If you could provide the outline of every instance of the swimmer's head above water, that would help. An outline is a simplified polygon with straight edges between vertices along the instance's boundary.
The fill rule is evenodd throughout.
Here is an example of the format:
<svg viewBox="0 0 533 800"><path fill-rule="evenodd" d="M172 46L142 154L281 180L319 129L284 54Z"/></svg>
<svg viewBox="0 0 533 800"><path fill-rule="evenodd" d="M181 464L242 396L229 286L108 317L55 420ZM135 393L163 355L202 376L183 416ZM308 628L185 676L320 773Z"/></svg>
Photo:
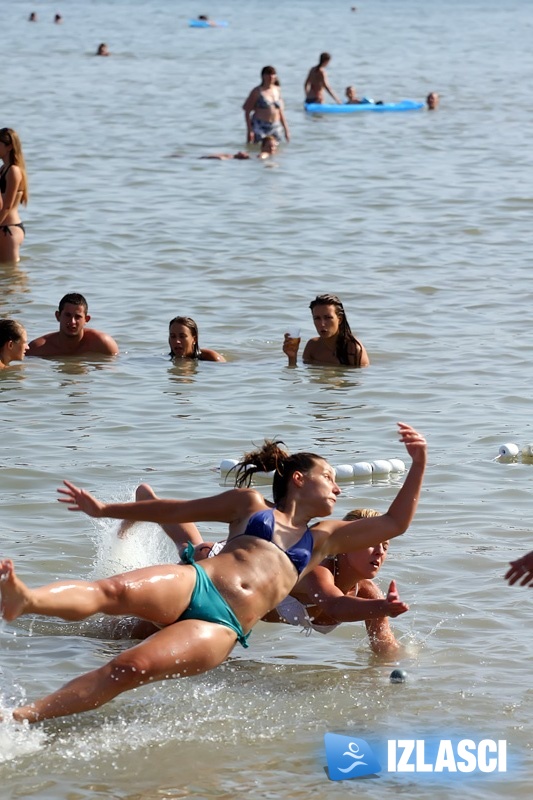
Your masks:
<svg viewBox="0 0 533 800"><path fill-rule="evenodd" d="M439 94L436 92L431 92L427 95L426 102L428 110L435 110L438 108L440 100Z"/></svg>
<svg viewBox="0 0 533 800"><path fill-rule="evenodd" d="M201 351L198 342L199 334L197 324L191 317L179 316L172 319L169 324L169 340L170 352L169 354L171 358L189 358L196 359L200 357Z"/></svg>

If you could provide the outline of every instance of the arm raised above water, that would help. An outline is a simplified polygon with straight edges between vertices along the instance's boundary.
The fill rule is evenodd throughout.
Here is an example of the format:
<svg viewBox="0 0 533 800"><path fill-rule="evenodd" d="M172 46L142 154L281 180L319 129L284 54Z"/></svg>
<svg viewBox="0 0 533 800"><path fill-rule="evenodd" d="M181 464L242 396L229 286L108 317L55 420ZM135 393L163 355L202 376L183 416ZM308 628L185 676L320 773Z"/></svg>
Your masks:
<svg viewBox="0 0 533 800"><path fill-rule="evenodd" d="M405 532L411 523L418 505L427 458L427 446L425 438L408 424L398 422L399 436L412 459L412 464L403 484L387 512L381 516L356 520L351 522L328 520L321 522L315 527L317 546L323 557L375 545L398 536ZM330 533L321 541L319 537L321 532Z"/></svg>
<svg viewBox="0 0 533 800"><path fill-rule="evenodd" d="M233 489L214 496L187 501L160 498L123 503L103 503L88 492L65 480L64 484L66 488L59 488L59 501L68 505L70 511L81 511L92 517L99 518L103 517L165 524L179 522L214 521L231 523L247 518L257 509L264 507L264 499L255 489Z"/></svg>

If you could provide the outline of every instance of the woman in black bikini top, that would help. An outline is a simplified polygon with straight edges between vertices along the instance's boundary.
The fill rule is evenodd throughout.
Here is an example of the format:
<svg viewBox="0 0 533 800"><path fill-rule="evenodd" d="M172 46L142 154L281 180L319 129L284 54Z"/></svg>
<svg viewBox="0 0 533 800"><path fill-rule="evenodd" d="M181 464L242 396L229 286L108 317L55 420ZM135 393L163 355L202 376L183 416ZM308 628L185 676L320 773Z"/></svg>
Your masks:
<svg viewBox="0 0 533 800"><path fill-rule="evenodd" d="M0 263L16 263L20 260L19 252L21 243L24 239L25 231L19 215L18 208L20 203L27 204L28 197L26 169L20 140L16 132L9 128L1 128L0 133L0 158L3 163L0 173L0 193L1 197L0 212Z"/></svg>

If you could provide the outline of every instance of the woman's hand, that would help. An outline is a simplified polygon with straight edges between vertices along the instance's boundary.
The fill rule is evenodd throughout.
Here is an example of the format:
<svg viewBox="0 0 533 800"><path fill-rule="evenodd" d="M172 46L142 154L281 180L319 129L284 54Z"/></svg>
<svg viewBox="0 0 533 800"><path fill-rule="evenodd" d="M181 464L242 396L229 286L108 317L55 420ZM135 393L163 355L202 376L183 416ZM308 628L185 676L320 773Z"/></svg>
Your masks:
<svg viewBox="0 0 533 800"><path fill-rule="evenodd" d="M64 479L63 483L67 488L59 488L57 492L65 496L59 497L58 501L64 503L69 504L69 511L81 511L85 513L89 516L98 518L104 516L103 512L105 505L94 497L88 492L75 486L75 485Z"/></svg>
<svg viewBox="0 0 533 800"><path fill-rule="evenodd" d="M398 425L399 439L404 443L408 453L414 462L425 463L427 456L427 443L424 437L413 428L405 423L399 422Z"/></svg>
<svg viewBox="0 0 533 800"><path fill-rule="evenodd" d="M406 603L400 600L399 593L394 580L392 580L390 584L386 598L385 615L392 617L396 617L408 611L409 607Z"/></svg>

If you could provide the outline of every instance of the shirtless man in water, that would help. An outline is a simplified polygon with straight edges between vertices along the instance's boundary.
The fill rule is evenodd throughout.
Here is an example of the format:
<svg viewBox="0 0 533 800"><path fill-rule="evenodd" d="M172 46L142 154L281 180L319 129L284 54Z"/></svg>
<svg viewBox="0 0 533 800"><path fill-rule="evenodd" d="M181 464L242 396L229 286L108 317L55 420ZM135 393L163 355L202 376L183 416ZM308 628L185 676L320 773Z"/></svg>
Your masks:
<svg viewBox="0 0 533 800"><path fill-rule="evenodd" d="M56 318L59 323L59 331L46 334L31 341L29 345L28 355L41 357L78 355L90 353L109 355L116 355L119 351L118 346L112 337L103 332L85 326L91 318L88 312L88 304L83 295L76 293L66 294L61 300L58 309L55 313Z"/></svg>
<svg viewBox="0 0 533 800"><path fill-rule="evenodd" d="M330 87L327 79L326 68L332 58L329 53L324 52L320 54L319 64L311 68L304 85L306 98L305 102L322 104L324 101L324 91L327 91L337 104L341 104L341 100Z"/></svg>

